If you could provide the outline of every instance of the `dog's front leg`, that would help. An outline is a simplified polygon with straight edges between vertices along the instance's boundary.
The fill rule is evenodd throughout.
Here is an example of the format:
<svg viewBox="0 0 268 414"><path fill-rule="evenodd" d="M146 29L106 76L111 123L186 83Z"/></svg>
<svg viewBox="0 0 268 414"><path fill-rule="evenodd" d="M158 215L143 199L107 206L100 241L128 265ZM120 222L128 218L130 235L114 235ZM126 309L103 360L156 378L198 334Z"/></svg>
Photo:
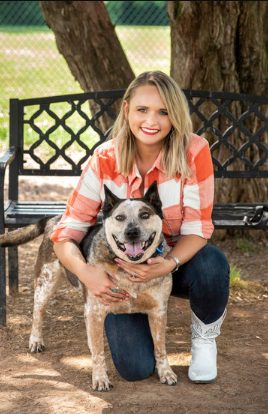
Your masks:
<svg viewBox="0 0 268 414"><path fill-rule="evenodd" d="M105 360L104 345L104 323L106 315L106 311L103 305L100 304L88 297L85 306L84 314L87 333L88 346L90 350L92 357L92 386L94 390L101 391L108 391L112 385L109 380L107 373L107 369Z"/></svg>
<svg viewBox="0 0 268 414"><path fill-rule="evenodd" d="M165 335L167 319L166 312L162 310L154 310L148 314L149 322L152 336L154 344L154 350L156 362L156 366L161 383L165 383L169 385L175 385L177 382L177 377L171 368L168 362L166 351Z"/></svg>
<svg viewBox="0 0 268 414"><path fill-rule="evenodd" d="M29 341L29 348L30 352L42 352L45 348L42 332L43 320L45 313L46 308L49 301L53 294L56 290L58 286L61 282L63 278L62 268L58 260L56 260L50 263L44 263L35 281L34 301L33 316L32 327L30 336Z"/></svg>

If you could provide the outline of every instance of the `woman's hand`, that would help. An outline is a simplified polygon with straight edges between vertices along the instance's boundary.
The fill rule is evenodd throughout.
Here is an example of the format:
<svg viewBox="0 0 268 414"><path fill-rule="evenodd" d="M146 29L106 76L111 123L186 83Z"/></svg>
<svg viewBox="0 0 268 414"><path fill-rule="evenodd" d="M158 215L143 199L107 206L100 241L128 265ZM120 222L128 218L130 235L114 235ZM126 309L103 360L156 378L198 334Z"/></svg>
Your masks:
<svg viewBox="0 0 268 414"><path fill-rule="evenodd" d="M75 242L68 240L62 242L54 243L54 250L62 265L77 276L80 281L86 286L99 301L101 304L108 305L114 302L118 302L128 300L129 294L123 290L116 291L117 287L113 280L101 266L87 264L78 246ZM115 291L111 290L115 288Z"/></svg>
<svg viewBox="0 0 268 414"><path fill-rule="evenodd" d="M80 273L80 280L83 280L84 284L101 303L105 305L108 305L115 302L121 302L129 299L129 294L125 290L121 290L117 291L117 287L112 278L105 272L101 266L96 265L94 266L87 266L88 268L87 276L81 275ZM85 272L85 270L82 271Z"/></svg>
<svg viewBox="0 0 268 414"><path fill-rule="evenodd" d="M125 261L116 257L115 261L118 266L125 270L129 275L129 279L133 282L141 283L142 282L146 282L155 278L161 277L166 275L172 271L174 267L173 261L168 260L161 256L156 256L158 257L148 259L146 263L139 264L131 263Z"/></svg>

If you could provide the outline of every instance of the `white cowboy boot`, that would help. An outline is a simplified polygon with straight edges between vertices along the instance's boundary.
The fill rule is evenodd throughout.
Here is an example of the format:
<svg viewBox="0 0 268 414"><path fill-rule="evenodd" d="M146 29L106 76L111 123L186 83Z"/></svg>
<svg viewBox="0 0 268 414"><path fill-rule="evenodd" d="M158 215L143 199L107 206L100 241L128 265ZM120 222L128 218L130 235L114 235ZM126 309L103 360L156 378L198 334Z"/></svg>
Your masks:
<svg viewBox="0 0 268 414"><path fill-rule="evenodd" d="M204 324L192 311L192 346L191 348L192 358L188 373L188 377L192 382L201 383L206 383L213 382L217 376L217 350L215 338L220 334L220 328L226 315L226 308L223 314L217 321L209 324Z"/></svg>

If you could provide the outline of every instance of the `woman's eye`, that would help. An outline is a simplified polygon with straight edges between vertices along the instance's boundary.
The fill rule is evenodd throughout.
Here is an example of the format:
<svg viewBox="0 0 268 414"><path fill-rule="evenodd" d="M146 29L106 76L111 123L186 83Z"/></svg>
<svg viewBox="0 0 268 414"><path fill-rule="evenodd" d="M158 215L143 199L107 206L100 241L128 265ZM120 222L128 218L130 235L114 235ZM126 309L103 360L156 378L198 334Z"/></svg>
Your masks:
<svg viewBox="0 0 268 414"><path fill-rule="evenodd" d="M168 114L168 112L166 111L161 110L160 113L162 115L167 116Z"/></svg>
<svg viewBox="0 0 268 414"><path fill-rule="evenodd" d="M141 112L145 113L146 112L146 108L139 108L138 111Z"/></svg>
<svg viewBox="0 0 268 414"><path fill-rule="evenodd" d="M150 216L149 213L145 212L143 213L141 213L140 216L141 219L149 219Z"/></svg>
<svg viewBox="0 0 268 414"><path fill-rule="evenodd" d="M124 215L118 215L115 217L117 221L124 221L126 218L126 216Z"/></svg>

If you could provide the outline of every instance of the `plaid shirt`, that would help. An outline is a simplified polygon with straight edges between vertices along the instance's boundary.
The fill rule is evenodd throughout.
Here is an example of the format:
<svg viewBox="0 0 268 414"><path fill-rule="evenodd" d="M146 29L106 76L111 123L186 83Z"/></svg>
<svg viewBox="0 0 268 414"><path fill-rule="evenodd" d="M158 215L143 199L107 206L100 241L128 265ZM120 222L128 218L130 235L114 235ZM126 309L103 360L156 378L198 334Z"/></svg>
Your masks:
<svg viewBox="0 0 268 414"><path fill-rule="evenodd" d="M168 178L161 164L161 152L151 168L144 177L144 193L153 182L157 181L160 198L162 202L163 217L163 232L169 245L174 245L179 235L196 235L209 239L213 231L213 226L211 218L213 205L214 187L213 167L208 142L202 137L192 134L188 154L188 158L192 172L191 178L182 181L179 174L174 178ZM97 215L104 201L104 183L118 198L139 198L143 196L141 192L142 178L135 163L131 173L128 178L117 171L115 157L114 142L111 140L100 145L89 160L76 187L69 198L65 211L60 221L55 227L51 237L51 241L58 242L64 240L74 240L79 243L83 238L89 227L95 224Z"/></svg>

